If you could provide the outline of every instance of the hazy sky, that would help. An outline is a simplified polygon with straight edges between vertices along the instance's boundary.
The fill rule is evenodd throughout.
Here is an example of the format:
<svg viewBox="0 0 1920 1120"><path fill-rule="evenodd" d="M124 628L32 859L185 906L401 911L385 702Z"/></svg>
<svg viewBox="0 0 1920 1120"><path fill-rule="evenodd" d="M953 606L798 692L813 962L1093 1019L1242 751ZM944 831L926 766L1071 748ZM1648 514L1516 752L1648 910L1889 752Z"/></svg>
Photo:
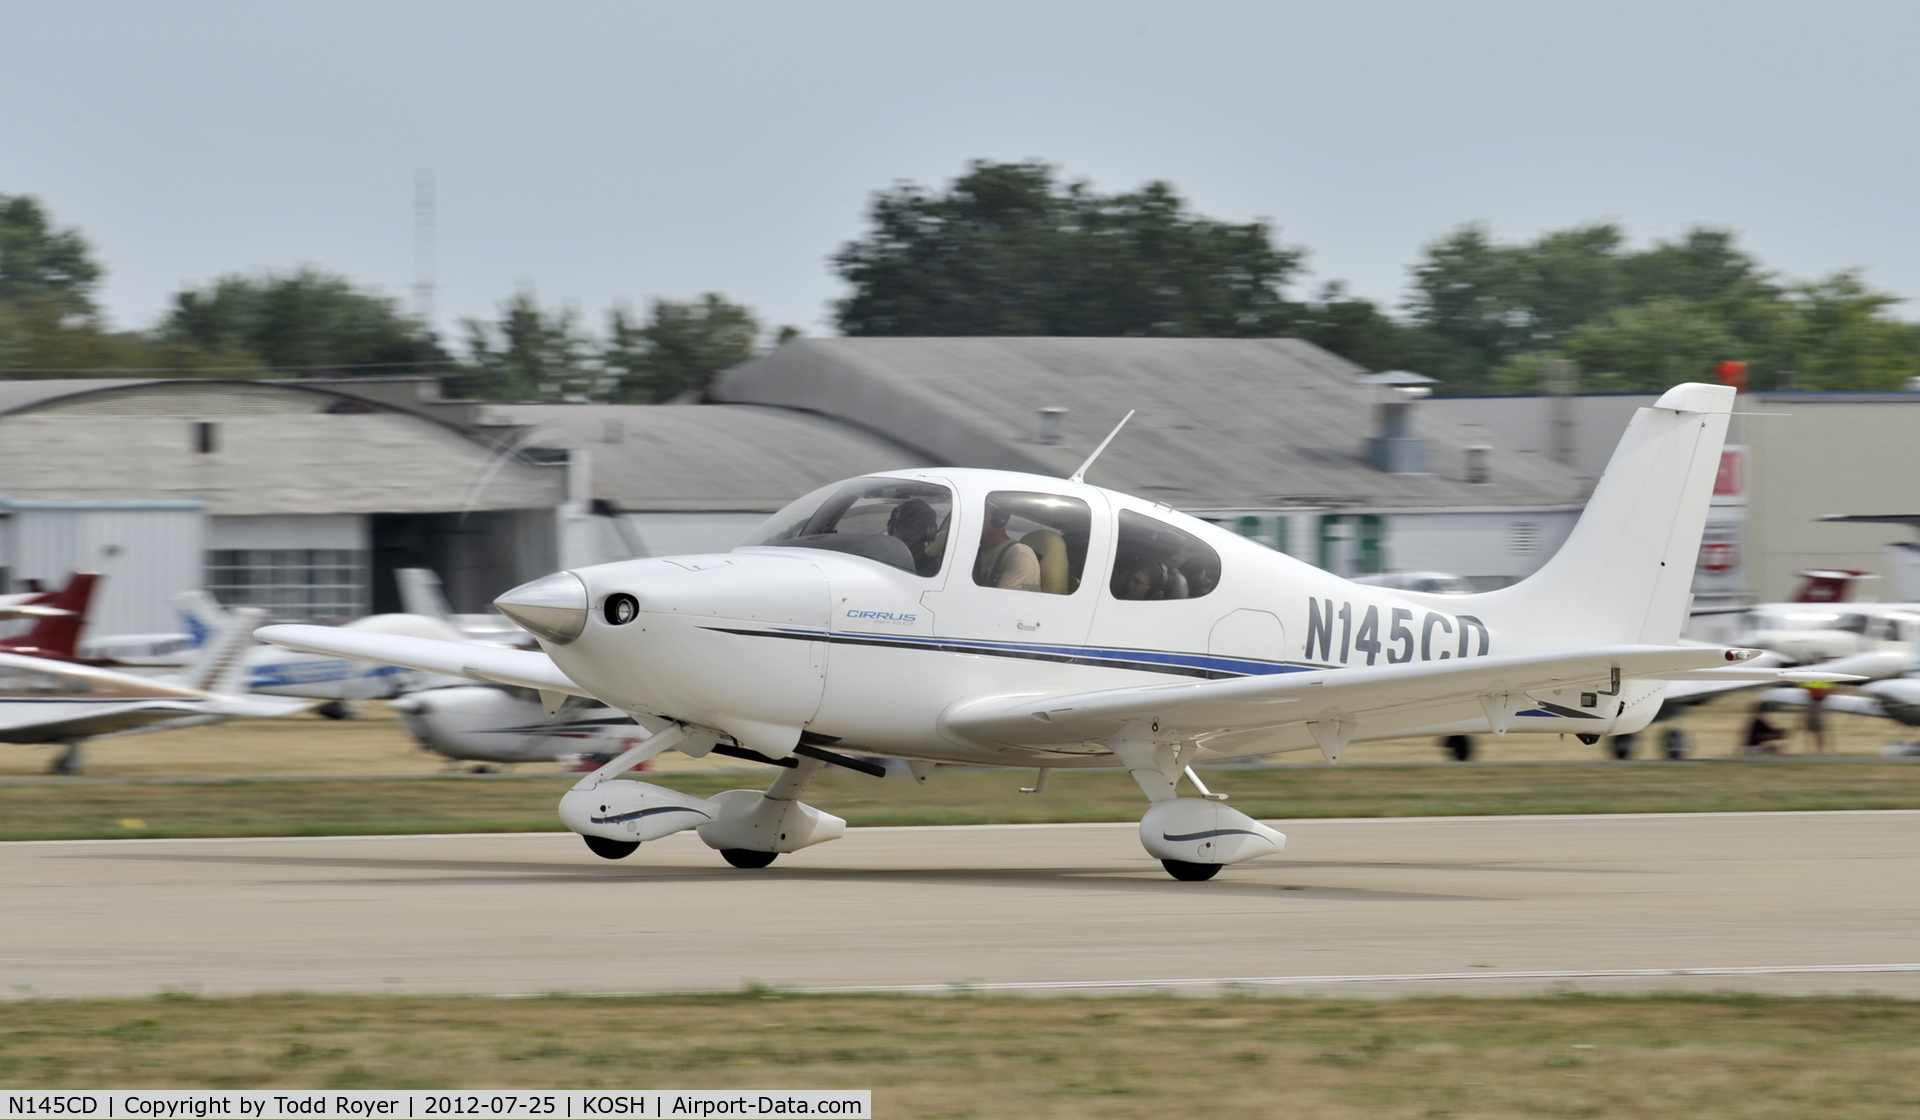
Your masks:
<svg viewBox="0 0 1920 1120"><path fill-rule="evenodd" d="M1202 213L1235 221L1264 216L1311 253L1309 286L1340 278L1362 295L1397 303L1421 245L1465 220L1481 220L1509 239L1592 219L1617 218L1643 243L1700 222L1732 226L1768 265L1796 277L1861 266L1875 286L1920 298L1918 145L1920 5L1909 3L1220 3L569 3L11 4L0 93L0 193L33 193L88 236L108 271L103 300L116 326L149 326L177 288L227 272L310 262L407 300L414 276L413 193L416 170L432 170L438 192L438 326L481 314L528 282L545 302L576 301L594 323L613 302L719 291L775 322L825 333L839 288L826 259L861 228L870 193L901 179L944 184L971 158L1043 158L1108 192L1166 178Z"/></svg>

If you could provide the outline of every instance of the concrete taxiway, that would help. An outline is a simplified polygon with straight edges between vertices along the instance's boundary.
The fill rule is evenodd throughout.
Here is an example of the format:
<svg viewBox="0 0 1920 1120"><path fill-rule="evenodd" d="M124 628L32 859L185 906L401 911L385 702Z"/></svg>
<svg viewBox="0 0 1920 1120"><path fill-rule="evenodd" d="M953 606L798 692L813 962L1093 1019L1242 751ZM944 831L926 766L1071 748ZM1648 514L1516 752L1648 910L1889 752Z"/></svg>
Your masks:
<svg viewBox="0 0 1920 1120"><path fill-rule="evenodd" d="M1282 993L1517 993L1566 985L1590 990L1719 989L1920 994L1920 812L1278 821L1291 840L1284 856L1229 868L1208 884L1174 883L1140 850L1133 825L863 829L755 872L730 869L688 833L646 846L624 862L598 860L571 834L0 844L0 997L138 995L176 988L213 994L271 991L521 994L733 989L751 981L796 988L1204 991L1232 983Z"/></svg>

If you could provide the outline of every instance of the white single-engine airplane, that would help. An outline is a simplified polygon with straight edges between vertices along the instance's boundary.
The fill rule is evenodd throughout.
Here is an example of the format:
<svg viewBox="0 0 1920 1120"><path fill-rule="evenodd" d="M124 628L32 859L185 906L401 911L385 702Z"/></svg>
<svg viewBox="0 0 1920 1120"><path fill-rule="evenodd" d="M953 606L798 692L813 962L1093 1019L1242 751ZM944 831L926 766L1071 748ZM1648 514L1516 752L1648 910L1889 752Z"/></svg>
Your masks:
<svg viewBox="0 0 1920 1120"><path fill-rule="evenodd" d="M494 605L538 637L541 651L493 649L307 626L266 626L265 641L539 690L550 709L571 693L631 713L653 736L583 779L561 799L560 818L598 854L619 859L647 840L690 828L735 866L765 866L779 854L841 836L845 822L796 800L828 760L880 772L864 755L907 759L920 776L934 760L1059 768L1125 765L1151 803L1138 829L1143 846L1178 879L1209 879L1221 866L1281 851L1284 835L1208 796L1192 762L1317 747L1333 762L1351 742L1424 733L1575 733L1588 741L1645 727L1673 679L1829 679L1813 671L1731 668L1753 650L1677 645L1734 390L1688 383L1637 412L1573 533L1552 561L1523 583L1485 594L1437 595L1358 585L1159 504L1083 483L1086 464L1068 480L980 469L913 469L823 487L787 506L732 553L632 560L553 574L506 593ZM755 757L789 768L766 790L730 790L708 800L616 777L665 749ZM1179 796L1183 775L1202 797Z"/></svg>

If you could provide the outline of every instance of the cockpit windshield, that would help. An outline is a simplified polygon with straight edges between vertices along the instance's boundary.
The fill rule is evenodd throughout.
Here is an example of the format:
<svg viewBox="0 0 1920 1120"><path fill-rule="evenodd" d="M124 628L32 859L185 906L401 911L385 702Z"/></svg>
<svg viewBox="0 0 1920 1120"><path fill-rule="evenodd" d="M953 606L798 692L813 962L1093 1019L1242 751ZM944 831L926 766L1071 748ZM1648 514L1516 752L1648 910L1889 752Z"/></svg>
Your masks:
<svg viewBox="0 0 1920 1120"><path fill-rule="evenodd" d="M946 550L953 503L952 492L945 486L929 482L884 478L863 478L826 487L798 499L772 517L745 541L743 546L825 549L864 557L926 578L938 574Z"/></svg>

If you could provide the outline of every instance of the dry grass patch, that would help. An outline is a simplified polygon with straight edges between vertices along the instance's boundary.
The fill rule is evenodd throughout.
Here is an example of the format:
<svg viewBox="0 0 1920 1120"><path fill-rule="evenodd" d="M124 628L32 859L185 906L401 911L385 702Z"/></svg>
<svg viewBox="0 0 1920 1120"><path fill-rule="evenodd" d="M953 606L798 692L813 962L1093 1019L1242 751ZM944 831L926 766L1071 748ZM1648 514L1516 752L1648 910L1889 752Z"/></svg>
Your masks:
<svg viewBox="0 0 1920 1120"><path fill-rule="evenodd" d="M1777 761L1542 765L1512 764L1292 767L1212 772L1212 788L1231 793L1233 806L1260 818L1920 808L1920 763L1905 761ZM555 807L574 776L285 781L240 780L174 784L91 782L0 785L0 840L157 837L382 834L561 830ZM1031 771L945 770L921 786L903 777L876 779L843 771L824 774L806 799L858 826L1137 821L1145 803L1128 775L1112 771L1056 773L1045 795L1021 796L1015 788L1031 779ZM773 770L730 774L644 774L639 777L703 796L731 788L765 788Z"/></svg>
<svg viewBox="0 0 1920 1120"><path fill-rule="evenodd" d="M1920 1003L1881 999L1702 996L1375 1000L1110 998L971 998L798 997L751 991L737 996L499 1000L464 998L275 996L212 1000L32 1001L0 1005L0 1082L9 1087L872 1088L881 1117L1161 1117L1169 1115L1348 1117L1909 1117L1920 1114Z"/></svg>

